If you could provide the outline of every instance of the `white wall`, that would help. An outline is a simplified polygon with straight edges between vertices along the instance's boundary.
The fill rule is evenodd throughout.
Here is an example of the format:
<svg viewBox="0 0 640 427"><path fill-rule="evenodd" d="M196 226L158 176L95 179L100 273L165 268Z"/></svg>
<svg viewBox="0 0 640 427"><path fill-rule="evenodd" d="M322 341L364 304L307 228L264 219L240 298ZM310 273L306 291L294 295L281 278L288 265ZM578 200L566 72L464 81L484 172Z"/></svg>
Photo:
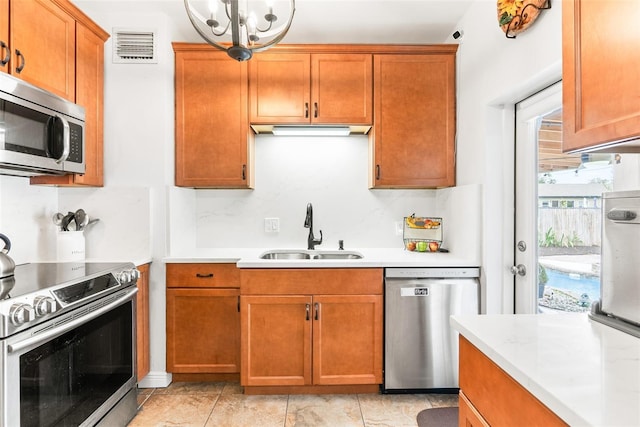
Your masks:
<svg viewBox="0 0 640 427"><path fill-rule="evenodd" d="M54 187L30 186L28 178L4 176L0 176L0 232L8 237L12 245L9 254L18 265L36 260L50 259L51 254L56 252L55 238L56 234L55 227L52 221L52 216L58 209L58 198L57 191Z"/></svg>
<svg viewBox="0 0 640 427"><path fill-rule="evenodd" d="M483 188L483 264L482 268L483 310L489 313L512 312L513 278L506 272L513 259L513 185L513 140L514 104L551 83L561 79L561 3L556 1L550 10L543 11L536 22L525 32L512 39L507 39L497 23L495 0L476 0L458 26L464 36L459 40L457 86L458 93L457 152L457 184L481 183Z"/></svg>

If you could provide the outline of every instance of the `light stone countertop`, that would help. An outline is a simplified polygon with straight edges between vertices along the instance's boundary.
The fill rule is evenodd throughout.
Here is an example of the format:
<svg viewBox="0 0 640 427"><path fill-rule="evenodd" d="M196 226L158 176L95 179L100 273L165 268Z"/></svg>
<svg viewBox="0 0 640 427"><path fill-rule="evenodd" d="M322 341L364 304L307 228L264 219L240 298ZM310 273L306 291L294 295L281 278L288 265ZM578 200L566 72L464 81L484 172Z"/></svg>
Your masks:
<svg viewBox="0 0 640 427"><path fill-rule="evenodd" d="M480 261L467 257L462 257L449 253L426 253L412 252L399 248L345 248L345 252L357 252L363 255L363 259L332 260L328 259L320 260L316 259L312 260L295 259L263 260L258 257L268 249L264 248L212 248L208 249L199 249L182 254L173 254L162 259L164 263L236 263L239 268L368 268L391 267L476 267L480 265ZM296 250L296 248L278 248L274 250ZM317 248L318 251L333 251L334 249Z"/></svg>
<svg viewBox="0 0 640 427"><path fill-rule="evenodd" d="M455 316L451 318L452 327L480 350L551 410L571 426L640 426L640 339L589 319L586 314L542 314L538 315L501 315Z"/></svg>

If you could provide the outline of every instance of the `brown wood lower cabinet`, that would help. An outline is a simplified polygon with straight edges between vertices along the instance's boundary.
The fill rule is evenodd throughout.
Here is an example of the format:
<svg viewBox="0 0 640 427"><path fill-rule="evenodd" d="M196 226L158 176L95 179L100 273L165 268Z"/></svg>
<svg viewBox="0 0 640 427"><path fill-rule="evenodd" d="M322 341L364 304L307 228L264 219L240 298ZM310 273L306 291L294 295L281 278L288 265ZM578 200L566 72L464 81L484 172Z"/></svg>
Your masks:
<svg viewBox="0 0 640 427"><path fill-rule="evenodd" d="M459 360L460 398L459 427L477 427L490 425L497 426L516 426L541 427L568 426L561 419L516 381L467 340L460 335L459 346Z"/></svg>
<svg viewBox="0 0 640 427"><path fill-rule="evenodd" d="M253 386L299 386L376 385L382 383L382 271L378 269L348 269L274 270L243 270L241 274L241 304L242 358L241 383L245 388Z"/></svg>
<svg viewBox="0 0 640 427"><path fill-rule="evenodd" d="M239 274L234 264L167 264L167 371L176 374L236 374L235 379L240 371L240 345ZM195 375L188 378L193 380L205 377Z"/></svg>
<svg viewBox="0 0 640 427"><path fill-rule="evenodd" d="M150 371L149 329L149 276L150 264L144 264L137 267L140 272L140 277L137 283L138 290L137 297L136 323L137 327L136 333L137 349L137 377L138 381L144 378Z"/></svg>

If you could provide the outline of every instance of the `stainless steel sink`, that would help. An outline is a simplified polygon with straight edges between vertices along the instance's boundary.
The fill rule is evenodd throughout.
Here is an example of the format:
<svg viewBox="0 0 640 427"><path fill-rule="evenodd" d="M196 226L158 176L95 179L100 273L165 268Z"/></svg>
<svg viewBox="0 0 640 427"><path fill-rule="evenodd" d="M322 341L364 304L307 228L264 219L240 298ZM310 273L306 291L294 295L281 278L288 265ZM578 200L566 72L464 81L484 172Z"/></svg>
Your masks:
<svg viewBox="0 0 640 427"><path fill-rule="evenodd" d="M262 259L284 260L303 259L311 259L311 255L309 253L302 251L288 251L286 250L282 251L278 250L276 251L268 251L259 256Z"/></svg>
<svg viewBox="0 0 640 427"><path fill-rule="evenodd" d="M328 251L306 250L269 250L260 255L260 259L277 260L345 260L362 259L363 255L354 251Z"/></svg>
<svg viewBox="0 0 640 427"><path fill-rule="evenodd" d="M362 254L356 252L344 251L322 251L314 254L312 259L335 259L333 260L342 259L361 259L363 258Z"/></svg>

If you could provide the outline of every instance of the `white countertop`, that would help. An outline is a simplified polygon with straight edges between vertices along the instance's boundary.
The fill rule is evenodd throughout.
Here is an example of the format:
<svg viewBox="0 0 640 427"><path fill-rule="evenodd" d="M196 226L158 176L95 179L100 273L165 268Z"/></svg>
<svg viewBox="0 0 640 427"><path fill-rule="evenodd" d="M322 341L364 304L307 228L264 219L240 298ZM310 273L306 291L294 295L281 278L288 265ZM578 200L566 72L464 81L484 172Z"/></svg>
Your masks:
<svg viewBox="0 0 640 427"><path fill-rule="evenodd" d="M391 267L473 267L479 266L479 260L474 260L467 257L459 257L452 253L428 252L423 253L407 251L400 248L347 248L345 252L355 251L363 255L363 259L335 260L303 260L299 259L289 260L266 260L258 257L268 249L264 248L210 248L208 249L198 249L188 253L171 255L163 258L163 262L168 263L237 263L238 268L346 268ZM277 250L293 250L296 248L279 248ZM329 250L323 248L317 250Z"/></svg>
<svg viewBox="0 0 640 427"><path fill-rule="evenodd" d="M640 426L640 339L589 319L586 314L545 314L541 315L502 315L452 316L451 323L455 329L556 414L571 426Z"/></svg>

